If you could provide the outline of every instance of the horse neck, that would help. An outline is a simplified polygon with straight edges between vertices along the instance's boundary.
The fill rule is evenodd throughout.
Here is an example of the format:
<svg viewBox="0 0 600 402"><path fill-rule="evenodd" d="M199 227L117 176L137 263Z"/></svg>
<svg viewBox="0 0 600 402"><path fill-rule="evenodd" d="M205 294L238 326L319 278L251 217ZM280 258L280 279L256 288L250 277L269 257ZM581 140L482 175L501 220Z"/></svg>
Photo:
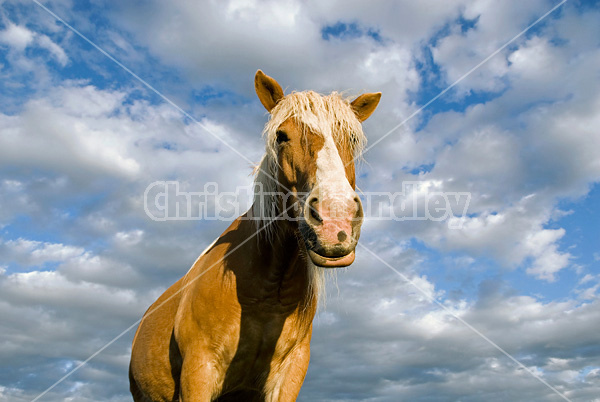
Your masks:
<svg viewBox="0 0 600 402"><path fill-rule="evenodd" d="M283 219L277 219L282 213L280 204L278 183L273 179L276 175L275 163L272 155L267 153L263 157L256 170L254 203L246 215L252 218L246 221L251 223L248 227L257 232L256 252L259 256L260 266L256 267L260 274L272 280L278 279L284 290L288 288L294 289L303 298L302 302L304 310L311 311L314 317L318 298L324 283L322 271L313 265L306 253L304 246L299 243L296 231L289 222ZM299 284L302 284L302 290L298 289Z"/></svg>
<svg viewBox="0 0 600 402"><path fill-rule="evenodd" d="M274 294L284 304L297 304L303 314L310 314L310 322L316 311L319 287L315 278L316 268L309 260L304 247L300 245L296 232L289 222L282 220L273 220L269 219L258 222L252 219L246 220L242 219L240 225L247 225L247 230L255 231L260 230L256 235L256 241L250 241L253 256L250 260L251 264L250 270L255 280L261 285L251 291L261 293L262 297L268 298Z"/></svg>

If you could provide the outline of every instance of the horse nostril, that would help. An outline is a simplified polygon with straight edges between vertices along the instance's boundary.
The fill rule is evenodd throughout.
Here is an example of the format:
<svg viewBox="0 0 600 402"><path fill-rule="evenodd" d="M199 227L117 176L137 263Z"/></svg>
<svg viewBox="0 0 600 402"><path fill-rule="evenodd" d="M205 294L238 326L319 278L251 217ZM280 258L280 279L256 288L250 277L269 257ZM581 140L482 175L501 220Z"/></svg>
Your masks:
<svg viewBox="0 0 600 402"><path fill-rule="evenodd" d="M320 217L318 213L314 208L310 208L310 213L312 218L316 220L316 221L320 223L322 222L322 218Z"/></svg>
<svg viewBox="0 0 600 402"><path fill-rule="evenodd" d="M355 204L355 215L353 219L354 220L358 219L362 219L363 216L362 205L360 198L357 196L355 196L353 200L354 200Z"/></svg>
<svg viewBox="0 0 600 402"><path fill-rule="evenodd" d="M316 222L321 223L323 221L317 210L318 197L312 197L309 201L308 203L310 211L310 217L316 221Z"/></svg>
<svg viewBox="0 0 600 402"><path fill-rule="evenodd" d="M347 235L345 231L341 230L343 231L339 231L337 235L338 241L343 242L347 239Z"/></svg>

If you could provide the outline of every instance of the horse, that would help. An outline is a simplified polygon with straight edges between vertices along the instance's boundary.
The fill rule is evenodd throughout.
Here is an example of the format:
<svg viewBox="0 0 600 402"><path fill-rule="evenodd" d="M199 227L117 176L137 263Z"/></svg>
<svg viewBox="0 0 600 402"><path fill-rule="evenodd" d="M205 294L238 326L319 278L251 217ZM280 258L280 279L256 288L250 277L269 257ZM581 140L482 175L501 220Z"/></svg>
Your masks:
<svg viewBox="0 0 600 402"><path fill-rule="evenodd" d="M255 195L250 209L234 221L219 238L204 251L185 275L163 293L145 313L134 336L129 370L130 390L135 401L294 401L299 393L309 364L312 323L322 291L324 271L329 268L346 267L353 263L363 217L361 201L355 191L355 162L366 142L361 123L374 112L382 93L365 93L350 102L338 93L322 95L312 91L294 92L286 95L277 81L258 70L254 80L257 97L271 115L262 133L266 138L266 151L255 173L255 182L263 191Z"/></svg>

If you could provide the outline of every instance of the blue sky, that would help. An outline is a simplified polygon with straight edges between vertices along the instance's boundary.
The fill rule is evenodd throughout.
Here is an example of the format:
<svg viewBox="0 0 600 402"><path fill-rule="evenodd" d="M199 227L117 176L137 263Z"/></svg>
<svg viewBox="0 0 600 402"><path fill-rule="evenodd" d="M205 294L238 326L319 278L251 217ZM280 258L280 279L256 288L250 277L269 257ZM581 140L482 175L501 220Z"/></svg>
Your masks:
<svg viewBox="0 0 600 402"><path fill-rule="evenodd" d="M399 191L406 181L419 181L431 191L468 191L473 196L462 228L452 230L446 221L366 221L360 242L526 365L570 400L594 400L600 393L599 270L600 138L597 110L600 103L600 8L597 2L570 0L365 154L357 175L361 191ZM159 294L185 273L196 257L227 225L227 221L154 222L145 215L141 201L146 186L155 180L176 180L197 191L210 181L227 191L252 182L251 165L32 2L4 1L0 6L0 307L2 316L0 400L31 400L138 319ZM46 6L251 160L258 161L265 149L260 134L267 117L253 91L253 75L258 68L277 79L285 90L347 91L348 95L381 90L382 104L363 127L372 144L555 5L557 1L505 2L464 1L386 2L370 5L358 2L228 1L202 6L185 2L77 2L56 0ZM430 400L563 400L417 291L392 271L358 250L356 264L339 273L315 322L312 362L299 400ZM131 331L46 395L42 400L128 400L127 370Z"/></svg>

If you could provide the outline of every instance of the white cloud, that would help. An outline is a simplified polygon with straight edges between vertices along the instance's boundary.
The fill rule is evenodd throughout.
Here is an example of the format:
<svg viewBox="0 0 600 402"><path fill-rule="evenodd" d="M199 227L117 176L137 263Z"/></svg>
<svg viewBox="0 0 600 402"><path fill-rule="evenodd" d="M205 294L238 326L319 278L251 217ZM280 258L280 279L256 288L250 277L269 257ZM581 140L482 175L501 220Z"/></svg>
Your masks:
<svg viewBox="0 0 600 402"><path fill-rule="evenodd" d="M543 0L530 1L525 4L512 0L497 4L491 1L478 1L465 4L462 14L468 20L477 20L474 28L463 33L461 26L455 25L450 27L450 34L440 39L432 51L435 61L447 75L448 84L452 83L499 48L525 28L534 19L538 18L552 7L547 1ZM465 81L458 84L459 95L472 91L480 91L499 92L506 88L503 79L508 72L509 67L506 58L507 50L486 62L485 68L480 68L470 75Z"/></svg>
<svg viewBox="0 0 600 402"><path fill-rule="evenodd" d="M12 23L8 23L6 28L0 32L0 42L10 46L19 51L24 51L33 41L35 37L35 33L26 28L27 27L17 25Z"/></svg>
<svg viewBox="0 0 600 402"><path fill-rule="evenodd" d="M22 265L29 266L34 266L41 265L47 262L61 261L82 255L85 252L83 248L54 243L34 241L21 238L17 240L9 240L2 245L8 249L12 258L16 258Z"/></svg>
<svg viewBox="0 0 600 402"><path fill-rule="evenodd" d="M49 38L48 36L44 35L39 35L37 39L40 46L48 50L53 56L59 64L64 67L68 62L68 57L63 49Z"/></svg>
<svg viewBox="0 0 600 402"><path fill-rule="evenodd" d="M548 230L550 229L543 229L529 236L525 241L524 247L527 253L533 255L535 260L531 267L527 269L527 272L540 278L552 281L555 279L554 274L569 265L570 254L566 253L559 253L556 242L565 235L564 229Z"/></svg>
<svg viewBox="0 0 600 402"><path fill-rule="evenodd" d="M138 244L143 238L144 232L145 231L137 229L138 230L133 230L125 232L119 232L115 234L115 241L122 245L126 247Z"/></svg>
<svg viewBox="0 0 600 402"><path fill-rule="evenodd" d="M83 167L88 171L110 172L117 175L134 176L139 170L139 164L133 159L123 154L122 134L114 131L104 131L90 127L81 121L81 115L77 116L70 115L59 108L54 108L45 100L31 102L27 110L21 117L1 116L0 124L5 134L0 140L2 157L6 163L17 165L29 164L41 168L67 173L75 176L81 173ZM82 98L81 105L83 110L91 104L90 100ZM78 92L76 87L71 91Z"/></svg>

